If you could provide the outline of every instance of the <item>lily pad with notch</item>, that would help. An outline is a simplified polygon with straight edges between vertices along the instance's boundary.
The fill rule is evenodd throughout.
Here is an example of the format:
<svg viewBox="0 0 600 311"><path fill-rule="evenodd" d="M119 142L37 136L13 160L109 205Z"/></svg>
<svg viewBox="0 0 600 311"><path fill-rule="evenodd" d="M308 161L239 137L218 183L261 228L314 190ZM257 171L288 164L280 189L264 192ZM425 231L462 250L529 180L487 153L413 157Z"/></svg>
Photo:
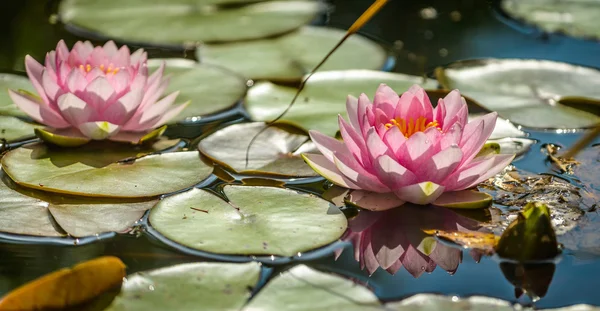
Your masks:
<svg viewBox="0 0 600 311"><path fill-rule="evenodd" d="M59 9L60 20L70 28L80 33L96 37L111 38L126 42L132 42L145 45L168 45L183 46L191 42L222 42L257 39L288 32L311 22L325 7L318 1L278 1L256 2L230 6L214 6L214 1L207 2L191 0L132 0L128 1L112 0L99 1L89 0L62 0Z"/></svg>
<svg viewBox="0 0 600 311"><path fill-rule="evenodd" d="M179 115L170 121L171 123L183 121L190 118L197 117L202 117L223 111L232 107L243 98L247 89L246 80L231 71L208 64L200 64L188 59L152 59L148 61L148 65L150 73L158 68L163 61L165 62L165 75L170 75L170 81L165 94L177 91L180 92L177 98L177 103L191 102Z"/></svg>
<svg viewBox="0 0 600 311"><path fill-rule="evenodd" d="M321 198L287 189L270 187L226 185L223 190L229 202L210 192L196 188L163 199L149 214L149 225L161 235L172 241L191 249L214 254L244 256L257 255L292 257L300 253L308 252L334 243L342 236L347 226L347 219L340 210Z"/></svg>
<svg viewBox="0 0 600 311"><path fill-rule="evenodd" d="M257 122L231 125L220 130L201 140L198 146L201 153L209 158L214 162L229 168L236 172L244 174L259 174L292 177L309 177L318 176L303 160L299 155L304 152L314 152L315 148L306 133L290 125L282 124L277 124L269 127L262 132L253 143L248 154L248 160L246 164L246 151L253 137L266 127L265 123Z"/></svg>
<svg viewBox="0 0 600 311"><path fill-rule="evenodd" d="M500 116L516 124L528 127L545 129L558 128L577 129L590 127L599 122L600 117L596 114L575 107L573 102L581 101L585 104L592 102L600 102L600 90L597 86L600 82L600 70L558 62L543 60L515 59L483 59L460 61L452 64L445 68L438 68L436 72L437 78L445 89L458 89L466 95L474 99L489 110L498 112ZM569 99L570 105L561 104L562 97Z"/></svg>
<svg viewBox="0 0 600 311"><path fill-rule="evenodd" d="M241 74L246 77L255 80L298 81L308 72L313 69L344 35L345 31L333 28L305 26L293 32L282 36L257 40L219 44L209 44L198 47L197 56L200 61L223 66ZM320 70L369 69L376 70L383 69L388 58L386 51L382 46L360 35L354 35L347 40L327 61Z"/></svg>
<svg viewBox="0 0 600 311"><path fill-rule="evenodd" d="M107 148L106 143L90 144L76 148L53 148L41 143L33 143L10 151L1 158L2 166L7 175L19 185L44 191L74 195L98 197L115 197L132 198L153 197L191 187L206 178L212 172L212 168L201 161L197 151L146 155L155 151L151 146L137 147L119 144Z"/></svg>

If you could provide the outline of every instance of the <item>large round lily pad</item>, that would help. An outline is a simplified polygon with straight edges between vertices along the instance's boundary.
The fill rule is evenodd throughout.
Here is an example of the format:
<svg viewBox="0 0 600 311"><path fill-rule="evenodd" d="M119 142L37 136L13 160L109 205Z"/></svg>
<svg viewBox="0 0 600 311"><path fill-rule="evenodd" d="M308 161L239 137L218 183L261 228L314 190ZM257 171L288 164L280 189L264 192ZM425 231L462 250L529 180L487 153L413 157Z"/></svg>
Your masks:
<svg viewBox="0 0 600 311"><path fill-rule="evenodd" d="M263 131L253 143L248 153L248 163L246 163L246 151L253 137L266 127L263 122L231 125L214 133L201 141L198 146L200 151L215 162L228 167L239 173L250 174L254 173L279 175L297 177L318 176L315 172L308 166L299 155L304 152L315 152L314 146L309 140L308 136L298 130L290 131L280 125L272 126Z"/></svg>
<svg viewBox="0 0 600 311"><path fill-rule="evenodd" d="M22 89L31 92L35 92L33 86L27 77L19 75L4 73L0 73L0 115L17 116L23 117L28 116L20 110L13 102L9 96L7 90L10 89L16 89L14 90ZM4 124L4 119L0 124Z"/></svg>
<svg viewBox="0 0 600 311"><path fill-rule="evenodd" d="M166 198L156 205L149 215L150 225L167 238L187 247L212 253L235 255L269 255L292 256L321 247L334 242L340 238L347 226L346 217L336 208L331 208L328 202L316 197L281 188L241 186L224 186L224 192L231 202L227 202L205 190L195 189Z"/></svg>
<svg viewBox="0 0 600 311"><path fill-rule="evenodd" d="M289 34L273 38L258 40L219 44L202 45L197 51L198 58L202 62L206 62L223 66L254 80L300 80L304 74L312 70L346 33L342 30L331 28L306 26ZM382 69L387 59L387 53L379 44L359 35L354 35L347 40L329 59L320 70L365 69Z"/></svg>
<svg viewBox="0 0 600 311"><path fill-rule="evenodd" d="M503 11L511 17L549 33L557 32L577 37L589 38L600 39L600 26L597 21L597 18L600 13L600 1L563 0L559 1L553 0L501 0L500 5Z"/></svg>
<svg viewBox="0 0 600 311"><path fill-rule="evenodd" d="M461 311L465 310L476 311L514 311L515 309L511 303L507 301L489 297L475 296L459 299L452 296L444 296L433 294L419 294L403 300L386 304L386 310L411 311Z"/></svg>
<svg viewBox="0 0 600 311"><path fill-rule="evenodd" d="M9 142L22 140L27 138L31 138L35 136L34 129L39 126L33 125L35 124L25 122L15 117L7 116L0 116L0 140L5 140Z"/></svg>
<svg viewBox="0 0 600 311"><path fill-rule="evenodd" d="M341 114L346 117L346 99L349 94L357 97L362 93L366 93L372 99L377 88L381 83L385 83L397 92L402 93L415 84L420 84L426 88L433 88L437 87L437 82L432 80L424 82L422 77L401 74L397 74L366 70L348 70L346 71L334 71L318 72L312 76L295 104L282 119L307 129L317 130L329 136L334 136L338 129L337 115ZM259 121L270 121L283 112L291 101L297 89L292 87L282 86L267 82L262 82L254 85L248 92L245 105L252 119Z"/></svg>
<svg viewBox="0 0 600 311"><path fill-rule="evenodd" d="M61 21L71 26L92 32L96 35L132 42L163 45L181 45L192 42L222 42L262 38L288 32L312 21L323 9L323 5L315 1L273 1L235 6L214 6L195 0L130 0L126 1L116 0L63 0L59 8L59 14Z"/></svg>
<svg viewBox="0 0 600 311"><path fill-rule="evenodd" d="M245 94L247 89L246 80L233 73L218 67L205 64L199 64L191 60L183 59L152 59L147 63L151 71L155 70L164 61L166 62L165 75L171 75L169 85L165 93L166 94L177 91L180 91L177 101L178 103L191 102L181 113L171 120L171 122L181 121L191 117L199 117L218 112L231 107L239 101Z"/></svg>
<svg viewBox="0 0 600 311"><path fill-rule="evenodd" d="M343 310L347 311L360 310L381 310L381 305L376 296L367 288L342 277L318 271L303 265L298 265L274 278L250 301L243 311L259 310L268 311L291 310L295 311L322 310Z"/></svg>
<svg viewBox="0 0 600 311"><path fill-rule="evenodd" d="M122 286L120 294L116 297L106 311L118 311L125 310L129 311L162 310L180 311L207 310L221 311L240 310L249 298L253 287L258 283L260 274L260 265L254 262L242 264L220 263L197 263L183 264L135 274L128 276Z"/></svg>
<svg viewBox="0 0 600 311"><path fill-rule="evenodd" d="M85 146L77 148L50 148L46 145L38 143L24 146L8 152L2 159L2 166L6 173L19 185L46 191L87 196L108 197L151 197L180 190L194 185L204 179L211 173L212 169L200 160L198 152L180 152L151 155L124 162L116 162L135 155L140 151L127 145L119 149L104 149Z"/></svg>
<svg viewBox="0 0 600 311"><path fill-rule="evenodd" d="M464 94L476 100L487 109L498 112L500 116L520 125L535 128L586 128L600 122L600 117L592 113L570 107L559 103L562 98L569 97L570 101L595 102L600 101L600 71L594 69L557 62L542 60L502 59L484 59L458 62L442 70L437 71L438 80L447 89L458 89Z"/></svg>

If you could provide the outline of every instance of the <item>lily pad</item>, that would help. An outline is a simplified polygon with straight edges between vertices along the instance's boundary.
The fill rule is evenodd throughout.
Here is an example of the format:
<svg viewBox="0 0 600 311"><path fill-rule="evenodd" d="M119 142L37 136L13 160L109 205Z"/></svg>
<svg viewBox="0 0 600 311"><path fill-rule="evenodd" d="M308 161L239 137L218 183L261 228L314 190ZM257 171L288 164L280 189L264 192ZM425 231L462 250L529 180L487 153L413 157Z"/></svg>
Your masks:
<svg viewBox="0 0 600 311"><path fill-rule="evenodd" d="M334 136L338 130L337 115L341 114L346 118L346 99L349 94L358 97L361 93L369 94L371 99L377 88L381 83L385 83L398 92L403 92L415 84L420 84L426 88L433 88L437 87L437 82L430 80L424 82L422 77L366 70L348 70L346 71L336 71L318 72L311 77L295 104L282 119L306 129L317 130L326 135ZM275 118L287 108L297 90L296 88L278 85L268 82L261 82L254 85L248 92L246 99L245 106L253 120L260 121L269 121Z"/></svg>
<svg viewBox="0 0 600 311"><path fill-rule="evenodd" d="M392 311L392 310L405 311L461 311L465 310L476 311L514 311L513 305L509 302L495 298L478 296L458 299L452 296L444 296L432 294L418 294L398 302L393 302L386 304L386 309Z"/></svg>
<svg viewBox="0 0 600 311"><path fill-rule="evenodd" d="M597 22L598 12L600 12L600 2L596 1L566 0L557 1L547 0L502 0L500 6L505 13L511 17L540 29L545 32L552 33L556 32L565 34L576 37L600 39L600 27Z"/></svg>
<svg viewBox="0 0 600 311"><path fill-rule="evenodd" d="M586 128L600 122L600 117L592 113L561 104L560 99L569 97L570 101L575 101L574 95L584 102L600 102L600 70L552 61L540 60L512 59L483 59L457 62L444 69L436 70L438 80L447 89L458 89L463 93L473 98L489 110L497 111L500 116L516 124L534 128Z"/></svg>
<svg viewBox="0 0 600 311"><path fill-rule="evenodd" d="M331 28L304 26L298 30L282 36L260 40L247 41L214 45L203 45L196 51L199 61L223 66L254 80L287 80L298 81L308 72L312 70L346 33L342 30ZM383 68L387 58L387 53L379 44L359 35L353 35L337 50L323 66L320 70L367 69L379 70Z"/></svg>
<svg viewBox="0 0 600 311"><path fill-rule="evenodd" d="M439 206L451 208L460 208L469 209L486 208L490 206L492 202L493 197L487 193L470 190L462 190L464 191L447 192L441 195L433 204Z"/></svg>
<svg viewBox="0 0 600 311"><path fill-rule="evenodd" d="M315 151L314 147L307 135L292 127L279 125L269 127L261 133L253 143L248 156L248 163L246 163L246 151L253 137L266 127L262 122L231 125L212 134L201 141L198 146L200 152L215 162L230 168L239 173L250 174L255 173L299 177L318 176L315 172L308 166L300 156L301 153Z"/></svg>
<svg viewBox="0 0 600 311"><path fill-rule="evenodd" d="M163 310L180 311L205 310L239 310L250 297L252 288L258 283L260 272L260 265L254 262L242 264L220 263L209 263L203 262L177 265L150 271L138 273L128 276L122 286L120 293L105 311Z"/></svg>
<svg viewBox="0 0 600 311"><path fill-rule="evenodd" d="M136 155L140 150L127 146L117 149L103 149L84 146L77 148L61 149L50 148L46 145L39 143L26 145L8 152L2 159L2 166L5 172L19 185L45 191L77 195L100 197L152 197L184 189L196 184L205 178L211 173L212 169L200 160L198 152L180 152L150 155L124 162L117 162Z"/></svg>
<svg viewBox="0 0 600 311"><path fill-rule="evenodd" d="M15 117L7 116L0 116L0 140L4 139L9 142L22 140L35 137L34 130L39 126L29 123L23 121Z"/></svg>
<svg viewBox="0 0 600 311"><path fill-rule="evenodd" d="M59 8L59 15L62 22L77 29L88 31L94 34L123 41L160 45L182 45L192 42L222 42L255 39L286 33L312 21L323 9L323 5L315 1L273 1L236 6L212 6L196 0L155 0L151 1L141 0L126 1L114 0L99 1L89 0L63 0Z"/></svg>
<svg viewBox="0 0 600 311"><path fill-rule="evenodd" d="M149 219L151 226L167 238L185 246L198 250L213 253L232 255L269 255L292 256L321 247L334 242L341 237L347 226L346 217L336 208L330 208L329 202L313 196L286 189L267 187L235 186L224 186L224 193L230 201L228 202L204 190L194 189L165 198L150 212Z"/></svg>
<svg viewBox="0 0 600 311"><path fill-rule="evenodd" d="M530 149L532 145L536 143L536 141L531 139L523 138L517 138L507 137L507 138L488 140L488 143L496 143L499 147L499 153L504 154L514 154L518 157L525 155Z"/></svg>
<svg viewBox="0 0 600 311"><path fill-rule="evenodd" d="M13 102L9 96L7 92L8 89L22 89L31 92L35 92L33 86L27 77L19 75L4 73L0 73L0 115L11 116L27 117L27 115L18 108ZM4 124L5 120L1 120L0 124Z"/></svg>
<svg viewBox="0 0 600 311"><path fill-rule="evenodd" d="M232 107L245 95L247 89L246 80L233 73L218 67L206 64L200 64L191 60L174 58L176 59L152 59L148 61L148 66L151 71L156 70L164 60L166 62L165 71L165 75L170 75L170 81L165 94L177 91L180 92L176 101L181 103L191 101L191 102L182 112L169 122L182 121L194 117L200 117L219 112Z"/></svg>
<svg viewBox="0 0 600 311"><path fill-rule="evenodd" d="M307 311L312 310L343 310L348 311L357 310L381 310L381 305L377 298L370 290L347 279L315 270L304 265L298 265L274 278L253 298L243 311L258 310L266 311L277 310Z"/></svg>

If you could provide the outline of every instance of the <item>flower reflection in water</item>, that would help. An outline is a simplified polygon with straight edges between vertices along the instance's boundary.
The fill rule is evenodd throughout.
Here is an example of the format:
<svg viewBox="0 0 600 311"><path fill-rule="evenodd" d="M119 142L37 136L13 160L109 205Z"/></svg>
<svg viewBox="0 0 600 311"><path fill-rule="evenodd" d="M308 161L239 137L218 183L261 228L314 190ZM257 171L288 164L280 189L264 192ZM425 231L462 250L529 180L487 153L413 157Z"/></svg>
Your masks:
<svg viewBox="0 0 600 311"><path fill-rule="evenodd" d="M438 266L451 274L455 273L462 260L462 250L437 241L434 237L423 232L430 229L450 231L476 231L481 229L479 222L473 219L462 216L449 209L432 206L424 206L407 204L397 208L381 212L361 210L357 216L349 221L349 228L343 238L344 241L349 241L353 244L355 259L360 262L361 269L365 269L372 275L380 266L393 275L403 266L412 275L417 278L425 272L432 272ZM471 254L477 262L481 256L478 252L472 250Z"/></svg>

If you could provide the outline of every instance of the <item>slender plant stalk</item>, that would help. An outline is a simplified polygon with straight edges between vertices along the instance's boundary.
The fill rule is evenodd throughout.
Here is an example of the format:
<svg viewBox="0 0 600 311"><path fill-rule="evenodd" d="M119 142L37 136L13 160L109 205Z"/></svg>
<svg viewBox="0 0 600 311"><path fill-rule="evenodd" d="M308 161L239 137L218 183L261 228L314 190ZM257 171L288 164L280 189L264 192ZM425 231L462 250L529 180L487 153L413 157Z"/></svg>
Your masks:
<svg viewBox="0 0 600 311"><path fill-rule="evenodd" d="M376 0L351 26L346 33L333 48L303 79L298 89L291 102L283 112L274 119L266 123L267 126L263 128L252 138L247 147L245 163L246 169L248 166L250 148L259 136L267 129L283 117L290 110L305 87L306 83L315 72L319 70L322 66L339 47L352 35L361 29L389 0Z"/></svg>
<svg viewBox="0 0 600 311"><path fill-rule="evenodd" d="M572 146L562 154L559 157L567 159L574 157L600 135L600 124L596 124L592 130L586 134L581 138Z"/></svg>

